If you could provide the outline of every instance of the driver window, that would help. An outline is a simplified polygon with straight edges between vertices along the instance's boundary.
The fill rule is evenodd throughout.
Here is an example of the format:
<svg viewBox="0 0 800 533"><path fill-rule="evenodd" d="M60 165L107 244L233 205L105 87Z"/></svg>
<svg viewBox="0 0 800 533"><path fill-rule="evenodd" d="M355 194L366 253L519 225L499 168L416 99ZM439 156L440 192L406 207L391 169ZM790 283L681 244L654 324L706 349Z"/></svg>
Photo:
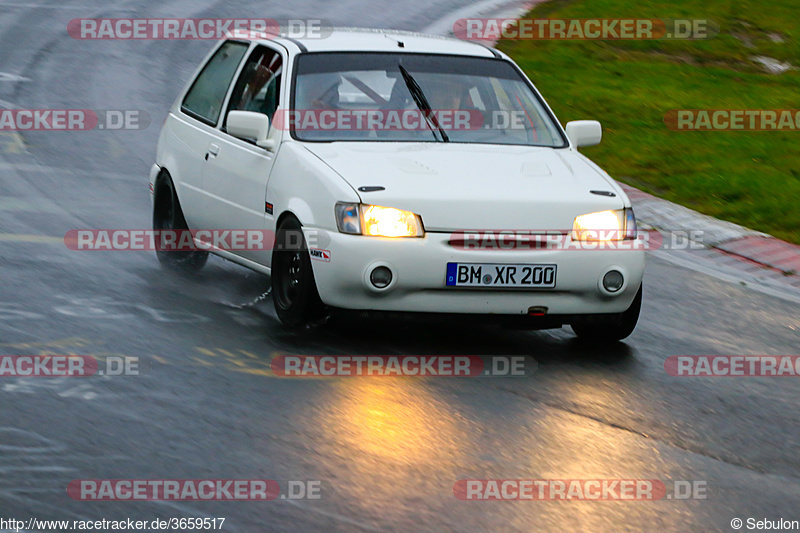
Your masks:
<svg viewBox="0 0 800 533"><path fill-rule="evenodd" d="M281 54L264 46L259 46L252 53L238 79L230 100L228 111L251 111L266 114L272 120L280 102L280 86L283 68Z"/></svg>

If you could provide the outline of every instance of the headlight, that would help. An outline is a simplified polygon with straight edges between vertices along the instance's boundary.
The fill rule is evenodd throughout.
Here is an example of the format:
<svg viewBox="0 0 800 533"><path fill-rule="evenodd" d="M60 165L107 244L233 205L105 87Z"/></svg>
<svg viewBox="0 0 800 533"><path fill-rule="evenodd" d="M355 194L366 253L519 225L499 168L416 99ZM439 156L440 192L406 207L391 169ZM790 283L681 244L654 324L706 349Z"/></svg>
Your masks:
<svg viewBox="0 0 800 533"><path fill-rule="evenodd" d="M636 222L632 208L617 210L610 210L581 215L574 220L572 236L573 240L590 241L616 241L626 239L634 239L636 235Z"/></svg>
<svg viewBox="0 0 800 533"><path fill-rule="evenodd" d="M343 233L385 237L421 237L424 233L420 217L412 212L387 207L359 204L348 204L338 203L335 208L338 230Z"/></svg>

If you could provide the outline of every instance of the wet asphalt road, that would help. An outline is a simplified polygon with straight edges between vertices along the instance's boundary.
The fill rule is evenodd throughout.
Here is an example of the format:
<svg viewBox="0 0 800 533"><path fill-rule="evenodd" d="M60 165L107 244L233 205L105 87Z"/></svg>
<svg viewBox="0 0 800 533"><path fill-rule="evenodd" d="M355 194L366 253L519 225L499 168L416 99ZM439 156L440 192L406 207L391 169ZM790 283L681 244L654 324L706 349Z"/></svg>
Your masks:
<svg viewBox="0 0 800 533"><path fill-rule="evenodd" d="M69 354L140 357L142 376L47 379L4 378L0 386L0 518L71 520L225 517L225 531L259 532L272 531L729 531L732 518L800 519L800 424L797 378L674 378L663 370L668 355L779 355L800 353L799 301L781 299L651 256L647 267L643 317L634 335L614 348L598 349L576 344L569 329L524 333L487 326L462 328L456 323L351 321L291 332L280 327L270 301L255 302L268 286L268 278L213 257L200 275L185 277L161 270L153 254L133 252L74 252L60 240L72 228L149 228L150 210L147 176L161 122L171 102L212 42L81 42L67 36L66 23L76 17L182 16L191 17L322 17L338 24L421 29L469 2L462 0L436 3L367 1L244 2L162 1L117 2L40 0L37 4L0 2L0 71L29 79L23 82L0 81L0 103L27 108L142 109L152 116L152 126L140 132L28 133L22 139L0 132L0 355ZM450 379L278 379L268 369L274 354L432 354L525 355L539 362L538 372L522 378ZM66 495L67 484L73 479L258 479L322 481L321 500L252 502L78 502ZM707 499L624 502L462 502L452 494L455 481L474 478L692 480L707 484Z"/></svg>

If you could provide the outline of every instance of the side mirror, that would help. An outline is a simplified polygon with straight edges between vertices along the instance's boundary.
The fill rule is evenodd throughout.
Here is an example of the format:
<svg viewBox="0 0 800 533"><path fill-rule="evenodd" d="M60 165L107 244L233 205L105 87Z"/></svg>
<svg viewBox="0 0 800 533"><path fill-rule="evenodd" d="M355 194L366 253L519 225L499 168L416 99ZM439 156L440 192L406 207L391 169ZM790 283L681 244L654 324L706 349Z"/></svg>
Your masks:
<svg viewBox="0 0 800 533"><path fill-rule="evenodd" d="M275 146L275 141L268 138L270 127L270 122L269 117L261 113L246 111L231 111L228 115L226 129L229 134L239 139L255 141L255 145L270 151L274 150Z"/></svg>
<svg viewBox="0 0 800 533"><path fill-rule="evenodd" d="M566 132L568 137L575 147L593 146L599 144L602 139L602 126L598 121L590 120L579 120L567 123L566 128Z"/></svg>

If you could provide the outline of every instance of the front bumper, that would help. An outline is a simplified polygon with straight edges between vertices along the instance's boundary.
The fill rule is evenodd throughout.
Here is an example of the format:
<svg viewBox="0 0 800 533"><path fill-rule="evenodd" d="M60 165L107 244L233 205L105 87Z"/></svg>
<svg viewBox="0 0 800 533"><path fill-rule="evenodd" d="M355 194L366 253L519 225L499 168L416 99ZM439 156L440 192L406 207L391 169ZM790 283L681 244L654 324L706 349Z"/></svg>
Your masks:
<svg viewBox="0 0 800 533"><path fill-rule="evenodd" d="M355 310L482 314L527 315L532 308L547 308L547 315L574 315L620 313L630 306L641 284L644 271L645 255L643 250L469 250L450 246L450 233L427 233L424 238L394 239L348 235L321 229L305 227L304 232L311 254L316 283L322 301L329 306ZM556 289L466 289L446 286L446 270L448 262L530 264L556 264L558 268ZM369 274L378 265L389 267L393 273L392 285L380 292L370 285ZM626 280L623 288L612 296L600 289L602 277L611 269L619 270Z"/></svg>

